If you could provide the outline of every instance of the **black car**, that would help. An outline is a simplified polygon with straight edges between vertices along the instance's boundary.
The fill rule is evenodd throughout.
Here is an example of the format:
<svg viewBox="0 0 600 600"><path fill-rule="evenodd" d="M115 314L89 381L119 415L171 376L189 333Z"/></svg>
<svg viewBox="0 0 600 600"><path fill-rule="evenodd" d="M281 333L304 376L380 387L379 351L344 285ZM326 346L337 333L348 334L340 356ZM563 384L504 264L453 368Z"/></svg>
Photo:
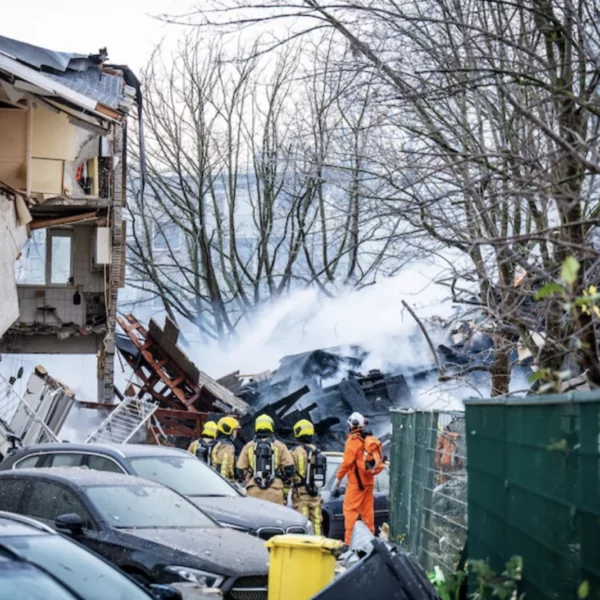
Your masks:
<svg viewBox="0 0 600 600"><path fill-rule="evenodd" d="M58 600L64 598L86 600L104 600L108 598L116 600L150 600L154 597L181 599L181 594L173 589L161 589L159 594L151 595L132 579L111 565L78 544L63 537L42 523L26 517L0 511L0 600L12 600L16 598L27 598L31 600Z"/></svg>
<svg viewBox="0 0 600 600"><path fill-rule="evenodd" d="M333 497L332 492L336 482L336 475L342 463L342 453L325 452L327 459L327 475L328 481L321 491L323 515L323 534L334 539L344 539L343 493L338 497ZM374 495L376 532L384 523L389 521L389 469L387 465L382 472L376 477ZM343 478L340 488L343 492L347 483L347 479Z"/></svg>
<svg viewBox="0 0 600 600"><path fill-rule="evenodd" d="M142 584L190 582L210 588L220 588L228 600L244 599L249 587L254 599L267 598L268 553L261 540L219 525L191 502L173 490L152 481L128 475L96 471L80 468L49 468L0 472L0 509L32 517L72 536L77 542L108 560Z"/></svg>
<svg viewBox="0 0 600 600"><path fill-rule="evenodd" d="M186 451L181 449L151 445L135 444L115 445L93 444L38 444L22 448L0 464L0 471L13 469L51 467L86 467L90 469L135 475L161 483L187 497L207 514L224 526L256 535L265 540L275 535L286 533L312 533L312 526L306 518L295 510L257 499L247 497L215 471Z"/></svg>

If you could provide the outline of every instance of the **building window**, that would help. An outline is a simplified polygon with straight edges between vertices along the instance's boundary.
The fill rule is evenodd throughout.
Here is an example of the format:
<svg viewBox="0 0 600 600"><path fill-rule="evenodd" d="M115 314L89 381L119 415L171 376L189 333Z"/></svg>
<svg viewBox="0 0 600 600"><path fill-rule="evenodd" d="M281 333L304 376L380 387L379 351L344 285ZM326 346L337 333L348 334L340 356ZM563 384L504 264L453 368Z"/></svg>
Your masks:
<svg viewBox="0 0 600 600"><path fill-rule="evenodd" d="M41 229L33 231L30 239L25 247L21 256L15 265L15 273L17 284L22 285L51 285L60 286L73 285L72 270L73 240L72 231L63 229Z"/></svg>
<svg viewBox="0 0 600 600"><path fill-rule="evenodd" d="M179 226L175 223L170 222L165 224L155 224L154 229L153 249L157 251L178 250L180 246L181 231Z"/></svg>

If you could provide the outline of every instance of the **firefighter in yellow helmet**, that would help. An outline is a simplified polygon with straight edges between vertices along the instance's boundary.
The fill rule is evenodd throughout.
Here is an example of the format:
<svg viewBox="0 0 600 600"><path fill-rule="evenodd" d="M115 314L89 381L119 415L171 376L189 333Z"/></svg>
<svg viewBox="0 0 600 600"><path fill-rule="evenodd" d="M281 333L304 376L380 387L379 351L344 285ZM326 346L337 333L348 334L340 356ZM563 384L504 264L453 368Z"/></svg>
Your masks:
<svg viewBox="0 0 600 600"><path fill-rule="evenodd" d="M212 455L211 464L222 476L232 482L235 482L235 448L233 441L240 427L238 420L230 416L225 416L220 419L217 424L217 436L215 444L212 450Z"/></svg>
<svg viewBox="0 0 600 600"><path fill-rule="evenodd" d="M286 445L274 436L274 420L269 415L259 415L255 422L255 438L246 444L242 450L237 462L238 476L244 479L248 496L262 499L283 505L285 504L285 496L284 487L286 483L291 482L294 474L294 461Z"/></svg>
<svg viewBox="0 0 600 600"><path fill-rule="evenodd" d="M198 439L193 441L188 448L188 452L194 454L197 458L210 465L213 446L215 445L215 439L217 435L217 424L213 421L206 421L203 426L201 437Z"/></svg>
<svg viewBox="0 0 600 600"><path fill-rule="evenodd" d="M292 450L296 473L292 493L292 507L309 519L313 525L315 535L322 535L322 516L321 499L319 492L326 482L326 470L327 464L326 457L320 451L313 441L314 435L314 425L308 420L304 419L297 422L293 428L294 435L300 444Z"/></svg>

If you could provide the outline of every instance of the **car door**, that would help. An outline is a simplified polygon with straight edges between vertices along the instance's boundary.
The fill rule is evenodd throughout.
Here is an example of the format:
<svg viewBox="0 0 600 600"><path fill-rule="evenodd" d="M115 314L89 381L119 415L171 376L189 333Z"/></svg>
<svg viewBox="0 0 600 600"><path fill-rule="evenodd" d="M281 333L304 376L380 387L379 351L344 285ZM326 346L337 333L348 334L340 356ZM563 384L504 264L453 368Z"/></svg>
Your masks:
<svg viewBox="0 0 600 600"><path fill-rule="evenodd" d="M23 514L38 519L55 529L55 521L58 516L70 513L78 514L84 520L85 526L83 533L71 537L76 541L112 562L118 564L129 554L128 550L120 545L111 528L104 527L95 520L83 501L74 490L60 483L41 479L34 480L23 501L21 510Z"/></svg>

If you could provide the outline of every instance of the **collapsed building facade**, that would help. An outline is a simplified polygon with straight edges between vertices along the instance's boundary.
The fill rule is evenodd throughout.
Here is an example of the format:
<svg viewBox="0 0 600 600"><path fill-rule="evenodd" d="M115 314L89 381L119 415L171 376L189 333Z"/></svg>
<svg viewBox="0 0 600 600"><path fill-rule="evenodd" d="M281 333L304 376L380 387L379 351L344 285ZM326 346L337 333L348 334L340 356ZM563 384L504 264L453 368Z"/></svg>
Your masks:
<svg viewBox="0 0 600 600"><path fill-rule="evenodd" d="M59 52L0 36L0 354L89 354L97 356L98 400L111 403L114 397L115 329L118 291L124 284L125 242L123 212L126 200L127 119L135 106L141 116L141 96L139 82L126 66L109 64L106 49L90 55ZM37 429L50 425L45 434L48 441L59 428L70 408L64 395L60 418L34 404L26 408L10 388L11 382L0 376L0 424L24 439L41 437L27 430L22 409L37 423ZM32 400L29 386L25 397Z"/></svg>
<svg viewBox="0 0 600 600"><path fill-rule="evenodd" d="M126 121L133 104L141 102L137 80L126 67L109 65L106 49L90 55L63 53L0 37L0 204L3 208L3 226L11 231L3 237L3 244L13 241L10 249L2 248L3 290L0 353L98 354L98 398L105 401L113 398L114 333L118 289L124 285L124 224L122 213L125 203Z"/></svg>

